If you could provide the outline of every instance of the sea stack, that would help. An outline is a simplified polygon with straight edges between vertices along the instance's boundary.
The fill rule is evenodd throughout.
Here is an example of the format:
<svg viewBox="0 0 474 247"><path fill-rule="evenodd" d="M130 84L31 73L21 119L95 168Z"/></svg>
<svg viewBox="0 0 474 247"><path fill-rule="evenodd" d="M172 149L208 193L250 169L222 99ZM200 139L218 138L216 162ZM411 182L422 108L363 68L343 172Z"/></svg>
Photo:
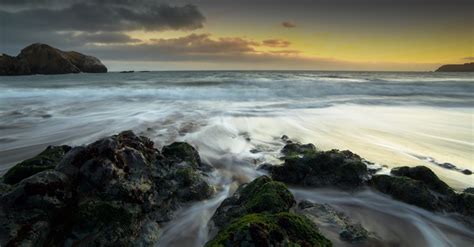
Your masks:
<svg viewBox="0 0 474 247"><path fill-rule="evenodd" d="M474 72L474 62L470 62L472 63L456 64L443 65L434 72Z"/></svg>
<svg viewBox="0 0 474 247"><path fill-rule="evenodd" d="M107 72L106 66L102 64L100 60L95 57L86 55L72 51L63 51L45 44L36 43L23 48L19 55L15 57L4 54L0 55L0 75L22 75L45 74L59 74L78 73L82 72L87 73L103 73Z"/></svg>

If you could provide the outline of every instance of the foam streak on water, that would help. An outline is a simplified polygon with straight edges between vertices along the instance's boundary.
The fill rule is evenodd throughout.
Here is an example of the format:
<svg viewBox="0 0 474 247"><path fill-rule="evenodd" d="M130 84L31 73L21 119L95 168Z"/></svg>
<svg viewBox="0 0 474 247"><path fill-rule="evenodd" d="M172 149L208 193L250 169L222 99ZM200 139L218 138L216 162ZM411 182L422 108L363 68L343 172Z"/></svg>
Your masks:
<svg viewBox="0 0 474 247"><path fill-rule="evenodd" d="M185 236L198 236L194 239L184 236L181 246L198 246L206 240L206 221L223 198L235 189L238 184L250 181L259 174L254 168L264 162L279 163L279 151L284 144L278 137L284 134L297 141L314 143L320 149L348 149L377 164L388 166L381 172L388 172L391 167L405 165L426 165L454 188L461 189L474 186L474 175L468 176L458 171L465 169L474 170L474 75L467 73L389 73L367 72L159 72L124 74L119 73L42 76L0 77L0 174L19 161L37 154L48 145L57 144L82 145L129 128L153 139L158 148L177 140L189 142L198 148L203 160L217 168L214 181L223 191L211 200L185 208L173 224L164 227L162 245L177 245L176 233L182 231ZM461 246L466 242L466 232L443 219L438 220L386 198L382 207L394 207L393 211L382 212L369 205L380 202L378 195L359 194L368 204L350 202L355 198L347 195L341 197L346 203L331 200L337 198L322 192L301 192L297 195L338 204L344 209L352 208L355 216L363 215L371 219L393 219L409 226L423 236L419 243L430 245L435 242ZM439 165L445 163L455 165L457 170L444 169ZM401 209L404 216L395 214L397 208ZM392 230L392 234L411 234Z"/></svg>

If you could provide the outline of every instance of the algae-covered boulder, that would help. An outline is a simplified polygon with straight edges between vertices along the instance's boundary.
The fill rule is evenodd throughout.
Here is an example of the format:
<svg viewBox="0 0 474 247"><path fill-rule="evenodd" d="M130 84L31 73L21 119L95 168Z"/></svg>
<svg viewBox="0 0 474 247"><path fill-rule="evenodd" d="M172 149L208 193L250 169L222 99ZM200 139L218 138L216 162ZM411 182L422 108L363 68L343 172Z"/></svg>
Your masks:
<svg viewBox="0 0 474 247"><path fill-rule="evenodd" d="M397 167L392 169L391 172L394 175L399 176L403 176L411 178L415 180L421 181L432 190L442 194L450 194L454 191L444 182L437 177L434 172L425 166L421 166L411 167L405 166L403 167Z"/></svg>
<svg viewBox="0 0 474 247"><path fill-rule="evenodd" d="M317 151L312 144L303 144L290 143L285 146L282 151L286 155L282 158L285 162L280 166L275 166L271 167L270 172L271 176L276 180L291 184L306 186L317 187L334 186L344 188L356 188L362 185L368 176L367 166L363 163L361 158L357 155L349 151L341 151L337 150L325 151Z"/></svg>
<svg viewBox="0 0 474 247"><path fill-rule="evenodd" d="M277 182L266 176L261 176L250 183L240 186L233 195L222 202L211 219L211 235L214 235L213 231L219 230L212 240L205 245L209 247L220 246L331 246L331 242L319 233L317 226L303 216L295 214L290 212L290 208L295 205L294 197L283 183Z"/></svg>
<svg viewBox="0 0 474 247"><path fill-rule="evenodd" d="M332 246L331 242L319 233L316 226L313 223L303 216L285 212L273 214L262 213L260 214L248 214L236 220L219 232L217 236L206 244L206 247L235 246L315 246Z"/></svg>
<svg viewBox="0 0 474 247"><path fill-rule="evenodd" d="M184 162L188 162L192 167L196 168L200 166L201 164L199 154L195 148L189 144L184 142L175 142L167 146L164 146L162 150L162 154L169 160L175 163Z"/></svg>
<svg viewBox="0 0 474 247"><path fill-rule="evenodd" d="M169 159L153 146L153 142L145 137L136 135L130 131L125 131L120 134L104 138L86 146L69 149L69 147L52 147L34 158L21 163L21 168L28 167L30 163L43 169L50 169L29 176L13 186L7 185L2 187L0 203L0 233L0 245L5 246L128 246L137 245L150 246L156 244L159 237L159 224L166 222L174 217L173 213L185 203L205 199L212 195L214 188L207 183L204 172L191 162L177 162L176 156L188 160L189 153L181 154L177 151ZM199 161L199 154L193 153L192 161Z"/></svg>
<svg viewBox="0 0 474 247"><path fill-rule="evenodd" d="M436 197L432 194L427 186L423 182L419 181L406 177L395 177L387 175L377 175L372 177L371 181L371 185L375 188L383 193L391 195L392 197L401 201L421 207L430 210L434 210L439 208Z"/></svg>
<svg viewBox="0 0 474 247"><path fill-rule="evenodd" d="M233 196L228 198L223 201L216 211L211 220L215 227L220 228L224 226L233 220L248 214L255 213L270 213L287 212L295 203L295 201L292 194L283 183L277 182L266 176L261 176L250 183L240 186Z"/></svg>
<svg viewBox="0 0 474 247"><path fill-rule="evenodd" d="M17 164L7 171L3 178L5 184L15 184L28 177L35 174L45 170L50 170L54 169L59 162L63 157L71 148L71 147L64 145L60 146L49 146L43 151L35 157L31 158Z"/></svg>
<svg viewBox="0 0 474 247"><path fill-rule="evenodd" d="M416 167L398 167L391 170L393 176L385 175L379 175L373 176L369 183L370 186L383 193L390 195L395 199L433 211L450 212L455 212L462 215L462 220L474 225L474 195L467 192L461 193L457 192L442 181L428 168L424 166L418 166Z"/></svg>

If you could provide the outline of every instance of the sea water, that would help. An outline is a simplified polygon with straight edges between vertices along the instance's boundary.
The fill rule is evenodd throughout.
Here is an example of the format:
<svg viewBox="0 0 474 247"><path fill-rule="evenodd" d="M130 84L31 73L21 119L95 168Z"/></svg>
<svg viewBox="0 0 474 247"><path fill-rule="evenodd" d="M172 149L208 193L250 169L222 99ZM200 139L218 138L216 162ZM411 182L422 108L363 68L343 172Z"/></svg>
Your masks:
<svg viewBox="0 0 474 247"><path fill-rule="evenodd" d="M315 144L320 150L349 149L381 168L380 173L389 173L391 167L425 165L451 186L459 190L474 186L474 175L464 175L463 170L474 170L474 74L470 73L387 72L234 71L178 71L172 72L151 72L0 77L0 174L4 174L15 163L35 155L49 145L84 145L97 139L129 129L151 138L158 149L174 141L186 141L197 147L203 161L216 167L211 181L220 189L214 198L182 209L173 222L163 226L160 246L201 246L207 239L207 221L221 201L232 193L239 184L249 181L262 174L255 169L262 163L281 164L279 151L284 144L279 137L286 135L295 141ZM334 191L292 188L297 198L330 203L362 222L369 229L391 244L406 246L416 240L419 245L466 246L474 241L474 232L445 215L436 215L393 200L388 197L370 190L350 194ZM456 169L446 169L443 164L453 165ZM388 222L398 222L391 226L381 227Z"/></svg>

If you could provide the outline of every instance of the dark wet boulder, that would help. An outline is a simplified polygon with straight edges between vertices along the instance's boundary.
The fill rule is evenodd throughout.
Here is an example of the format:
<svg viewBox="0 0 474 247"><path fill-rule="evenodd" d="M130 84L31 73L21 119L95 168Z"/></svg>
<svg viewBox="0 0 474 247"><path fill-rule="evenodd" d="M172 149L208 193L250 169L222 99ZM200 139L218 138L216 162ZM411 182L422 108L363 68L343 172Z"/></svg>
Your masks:
<svg viewBox="0 0 474 247"><path fill-rule="evenodd" d="M368 176L368 172L367 167L359 156L349 151L329 150L331 151L319 151L311 144L300 144L292 143L286 145L281 152L286 155L282 157L284 163L280 166L275 166L271 167L270 173L273 179L290 184L315 187L322 187L333 186L347 189L350 188L356 188L362 185Z"/></svg>
<svg viewBox="0 0 474 247"><path fill-rule="evenodd" d="M462 173L466 175L472 175L472 171L468 169L464 169L463 171L462 169Z"/></svg>
<svg viewBox="0 0 474 247"><path fill-rule="evenodd" d="M453 206L454 210L455 211L463 215L467 216L471 218L471 222L474 223L474 194L464 192L464 193L457 194L452 197L450 201Z"/></svg>
<svg viewBox="0 0 474 247"><path fill-rule="evenodd" d="M119 134L99 140L86 146L73 148L67 152L55 168L32 175L13 186L7 187L1 195L1 204L0 221L7 223L0 225L0 245L51 246L129 246L139 243L146 246L155 244L159 235L159 225L173 218L174 212L185 203L205 199L212 195L214 188L207 183L204 172L187 162L176 163L174 156L168 159L159 152L148 138L136 135L129 130ZM198 154L193 158L199 160Z"/></svg>
<svg viewBox="0 0 474 247"><path fill-rule="evenodd" d="M392 169L391 172L394 175L399 176L403 176L411 178L415 180L422 181L428 188L441 194L452 194L453 190L444 182L437 177L433 171L431 171L428 167L424 166L420 166L412 167L405 166L403 167L397 167Z"/></svg>
<svg viewBox="0 0 474 247"><path fill-rule="evenodd" d="M212 228L216 227L221 228L233 220L252 213L270 213L287 212L295 203L293 196L284 184L273 180L266 176L261 176L250 183L242 185L238 189L233 195L222 202L211 219Z"/></svg>
<svg viewBox="0 0 474 247"><path fill-rule="evenodd" d="M314 203L304 200L299 203L296 212L305 216L314 223L319 226L322 233L329 233L325 236L330 236L332 232L336 232L343 241L354 243L367 243L373 240L373 234L369 232L360 224L352 222L345 214L337 210L333 207L327 204L320 204Z"/></svg>
<svg viewBox="0 0 474 247"><path fill-rule="evenodd" d="M311 143L307 144L289 143L285 145L281 151L281 153L287 156L302 155L303 155L306 153L311 153L315 151L316 149L316 147L312 144Z"/></svg>
<svg viewBox="0 0 474 247"><path fill-rule="evenodd" d="M369 185L374 188L383 193L390 195L395 199L433 211L458 213L462 215L461 220L474 225L474 195L467 192L461 193L456 192L446 184L439 179L429 168L422 166L416 167L401 167L395 168L390 172L395 176L383 175L376 175L369 181Z"/></svg>
<svg viewBox="0 0 474 247"><path fill-rule="evenodd" d="M62 74L86 72L87 73L102 73L107 72L107 68L97 58L72 51L68 52L62 51L45 44L36 43L28 46L21 50L20 54L16 57L12 57L4 54L0 57L0 75L21 75L44 74Z"/></svg>
<svg viewBox="0 0 474 247"><path fill-rule="evenodd" d="M275 214L248 214L236 220L219 232L217 236L206 244L207 247L228 246L315 246L332 246L331 242L319 233L316 226L305 217L291 213L282 212Z"/></svg>
<svg viewBox="0 0 474 247"><path fill-rule="evenodd" d="M192 167L196 168L200 166L201 164L199 154L195 148L189 144L184 142L175 142L167 146L163 146L162 153L167 159L175 164L177 164L181 162L185 162L189 163Z"/></svg>
<svg viewBox="0 0 474 247"><path fill-rule="evenodd" d="M4 183L9 184L15 184L28 177L35 174L45 170L50 170L54 169L61 160L66 153L72 148L68 146L65 145L61 146L49 146L43 151L41 153L34 157L21 162L10 168L4 176Z"/></svg>
<svg viewBox="0 0 474 247"><path fill-rule="evenodd" d="M373 176L370 182L371 186L376 189L383 193L391 195L392 197L401 201L421 207L430 210L435 210L439 208L438 202L436 197L432 194L427 185L421 181L416 180L406 177L397 177L386 175L377 175Z"/></svg>
<svg viewBox="0 0 474 247"><path fill-rule="evenodd" d="M3 224L0 224L0 244L7 246L40 246L47 245L47 239L51 233L55 231L54 222L61 222L63 216L66 215L70 205L72 205L74 200L74 193L68 177L60 172L50 170L44 171L23 180L0 198L0 220Z"/></svg>
<svg viewBox="0 0 474 247"><path fill-rule="evenodd" d="M464 193L467 193L474 194L474 187L471 187L464 189Z"/></svg>

